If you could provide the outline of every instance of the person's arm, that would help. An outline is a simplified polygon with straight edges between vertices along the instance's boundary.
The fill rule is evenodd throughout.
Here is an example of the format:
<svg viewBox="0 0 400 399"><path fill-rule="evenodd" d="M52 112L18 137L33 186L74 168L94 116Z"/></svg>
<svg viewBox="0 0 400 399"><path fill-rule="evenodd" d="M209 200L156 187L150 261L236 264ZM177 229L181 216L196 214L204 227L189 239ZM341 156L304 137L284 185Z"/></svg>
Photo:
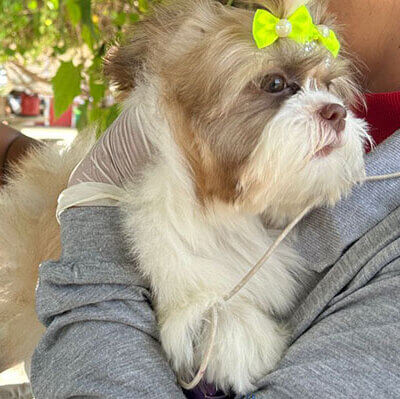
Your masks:
<svg viewBox="0 0 400 399"><path fill-rule="evenodd" d="M31 147L41 145L40 142L26 136L7 125L0 123L0 188L6 181L7 170L9 165L18 162Z"/></svg>
<svg viewBox="0 0 400 399"><path fill-rule="evenodd" d="M400 207L352 247L324 278L308 299L307 307L310 313L327 304L307 329L289 348L278 368L260 382L261 390L247 397L254 399L347 399L352 398L375 399L396 399L400 397L400 234Z"/></svg>
<svg viewBox="0 0 400 399"><path fill-rule="evenodd" d="M60 261L45 262L41 265L37 290L37 310L40 320L47 328L32 358L31 373L32 388L36 399L80 398L137 399L143 398L172 399L185 398L164 356L158 341L156 320L151 308L148 287L134 270L134 263L128 259L127 250L123 247L119 225L120 216L117 208L107 207L70 208L61 215L61 223L63 252Z"/></svg>
<svg viewBox="0 0 400 399"><path fill-rule="evenodd" d="M400 178L368 183L354 189L350 197L342 201L334 209L324 208L316 210L300 223L297 248L312 269L320 274L320 280L294 313L290 321L294 329L292 343L276 370L259 382L260 391L246 397L250 399L334 399L363 398L396 399L400 397L400 208ZM398 172L400 168L400 131L367 156L368 176Z"/></svg>

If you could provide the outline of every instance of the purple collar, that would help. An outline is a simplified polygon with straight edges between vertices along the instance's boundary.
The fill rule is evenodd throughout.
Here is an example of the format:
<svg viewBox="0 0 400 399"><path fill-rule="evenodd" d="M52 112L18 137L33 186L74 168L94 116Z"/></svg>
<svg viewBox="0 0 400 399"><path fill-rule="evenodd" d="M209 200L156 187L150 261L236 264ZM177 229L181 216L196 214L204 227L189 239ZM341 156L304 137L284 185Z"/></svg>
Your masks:
<svg viewBox="0 0 400 399"><path fill-rule="evenodd" d="M187 398L190 399L232 399L234 396L224 394L222 391L217 391L214 385L206 383L203 379L197 387L192 390L188 391L184 391Z"/></svg>

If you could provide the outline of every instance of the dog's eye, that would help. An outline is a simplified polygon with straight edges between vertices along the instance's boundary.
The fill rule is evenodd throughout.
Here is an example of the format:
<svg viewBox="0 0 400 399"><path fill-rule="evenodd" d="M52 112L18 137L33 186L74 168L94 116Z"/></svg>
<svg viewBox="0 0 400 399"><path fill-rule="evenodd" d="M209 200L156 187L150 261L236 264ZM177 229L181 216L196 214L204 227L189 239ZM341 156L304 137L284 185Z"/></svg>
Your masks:
<svg viewBox="0 0 400 399"><path fill-rule="evenodd" d="M264 77L262 81L260 86L262 90L263 90L270 93L277 93L281 92L287 88L287 82L285 78L281 75L277 74L272 74Z"/></svg>

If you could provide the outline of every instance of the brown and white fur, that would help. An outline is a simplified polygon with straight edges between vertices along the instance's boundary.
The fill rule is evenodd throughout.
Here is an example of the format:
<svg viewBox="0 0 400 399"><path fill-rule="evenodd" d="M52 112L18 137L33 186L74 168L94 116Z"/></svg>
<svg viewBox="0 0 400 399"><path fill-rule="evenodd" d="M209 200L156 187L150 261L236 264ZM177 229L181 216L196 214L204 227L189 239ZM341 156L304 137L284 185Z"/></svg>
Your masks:
<svg viewBox="0 0 400 399"><path fill-rule="evenodd" d="M69 176L76 165L85 155L94 141L86 136L83 140L79 139L68 152L55 145L44 146L39 149L32 149L17 166L13 167L13 175L6 186L0 189L0 372L17 364L22 361L28 361L45 328L38 321L35 311L35 289L37 282L39 264L45 260L59 258L61 250L60 243L60 230L55 215L58 195L66 188Z"/></svg>
<svg viewBox="0 0 400 399"><path fill-rule="evenodd" d="M364 122L355 118L349 108L358 97L352 65L343 54L334 60L322 46L308 53L293 41L284 39L272 46L258 51L251 34L254 10L226 7L213 0L179 0L155 9L149 18L138 24L131 42L112 51L106 62L106 72L126 95L125 108L136 113L153 150L152 158L126 188L126 203L122 206L126 236L141 272L150 282L159 325L161 343L173 368L180 377L188 380L196 373L205 350L209 328L209 308L218 302L218 326L215 344L205 378L222 389L245 393L254 388L256 381L274 368L286 347L290 332L276 320L289 314L304 289L304 262L288 244L282 244L267 263L239 294L224 304L221 299L259 259L276 236L276 228L282 227L308 205L334 205L364 176L363 143L368 136ZM16 299L10 302L2 293L0 307L0 363L7 365L21 355L3 354L4 344L15 354L24 339L8 344L15 331L7 312L21 313L29 311L33 320L33 290L39 262L58 255L59 239L54 214L56 195L65 183L71 166L67 165L60 185L54 189L48 185L39 193L34 183L41 184L44 177L26 173L33 183L22 188L22 176L0 195L0 203L13 196L0 218L0 236L11 229L19 248L11 248L9 243L0 240L1 276L28 273L28 278L9 279L9 283L3 292L10 292ZM320 114L320 109L328 104L339 104L347 109L346 128L339 135ZM293 0L266 0L257 2L281 18L289 15L301 2ZM317 1L309 4L315 23L335 27L323 4ZM288 87L280 93L271 93L264 90L265 79L277 73L286 79ZM44 230L47 223L53 226L49 236L42 237L37 230ZM47 164L48 168L49 175L55 166ZM6 222L11 216L15 225ZM23 238L27 231L31 239Z"/></svg>

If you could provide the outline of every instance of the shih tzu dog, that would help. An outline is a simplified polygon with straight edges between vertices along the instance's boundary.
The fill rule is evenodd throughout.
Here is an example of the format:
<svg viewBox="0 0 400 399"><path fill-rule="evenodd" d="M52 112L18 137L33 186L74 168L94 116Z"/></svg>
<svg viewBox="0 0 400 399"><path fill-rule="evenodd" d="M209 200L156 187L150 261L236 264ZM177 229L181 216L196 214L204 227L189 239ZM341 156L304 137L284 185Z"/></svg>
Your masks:
<svg viewBox="0 0 400 399"><path fill-rule="evenodd" d="M149 281L159 324L161 345L180 379L188 381L196 374L206 350L211 307L218 305L218 324L212 353L204 378L226 391L245 393L253 389L257 380L273 370L286 348L290 331L279 321L291 312L305 289L306 272L304 262L288 244L282 244L255 277L227 303L220 300L261 257L276 237L276 230L283 227L308 206L335 205L364 175L363 145L368 136L365 123L355 117L350 108L359 98L352 63L339 47L334 20L328 15L323 1L308 2L293 0L265 0L256 2L254 8L225 6L214 0L177 0L157 7L149 17L137 25L133 38L128 44L112 51L106 61L106 72L121 91L126 94L125 108L137 113L152 148L152 156L126 188L126 200L122 208L126 236L141 272ZM8 274L8 286L3 288L1 309L17 306L4 295L19 299L20 313L29 308L29 323L35 324L32 305L37 265L58 253L60 244L54 214L56 197L65 185L74 163L83 153L69 155L67 166L60 165L57 188L36 189L45 178L26 170L25 177L11 184L14 204L9 203L7 212L1 212L0 233L12 230L14 246L0 239L1 276ZM31 233L37 228L25 214L28 208L33 215L43 212L56 238L43 239ZM17 325L4 317L1 311L1 327L0 346L10 340ZM21 359L22 338L9 345L8 359L0 359L0 365ZM21 253L30 254L29 249L20 245L35 247L37 256L21 257ZM9 194L6 188L0 196L1 204ZM47 161L49 175L57 169ZM23 179L31 184L17 190ZM30 271L24 281L22 266ZM27 197L39 204L34 210ZM27 231L32 239L21 238ZM19 272L10 278L13 269Z"/></svg>

